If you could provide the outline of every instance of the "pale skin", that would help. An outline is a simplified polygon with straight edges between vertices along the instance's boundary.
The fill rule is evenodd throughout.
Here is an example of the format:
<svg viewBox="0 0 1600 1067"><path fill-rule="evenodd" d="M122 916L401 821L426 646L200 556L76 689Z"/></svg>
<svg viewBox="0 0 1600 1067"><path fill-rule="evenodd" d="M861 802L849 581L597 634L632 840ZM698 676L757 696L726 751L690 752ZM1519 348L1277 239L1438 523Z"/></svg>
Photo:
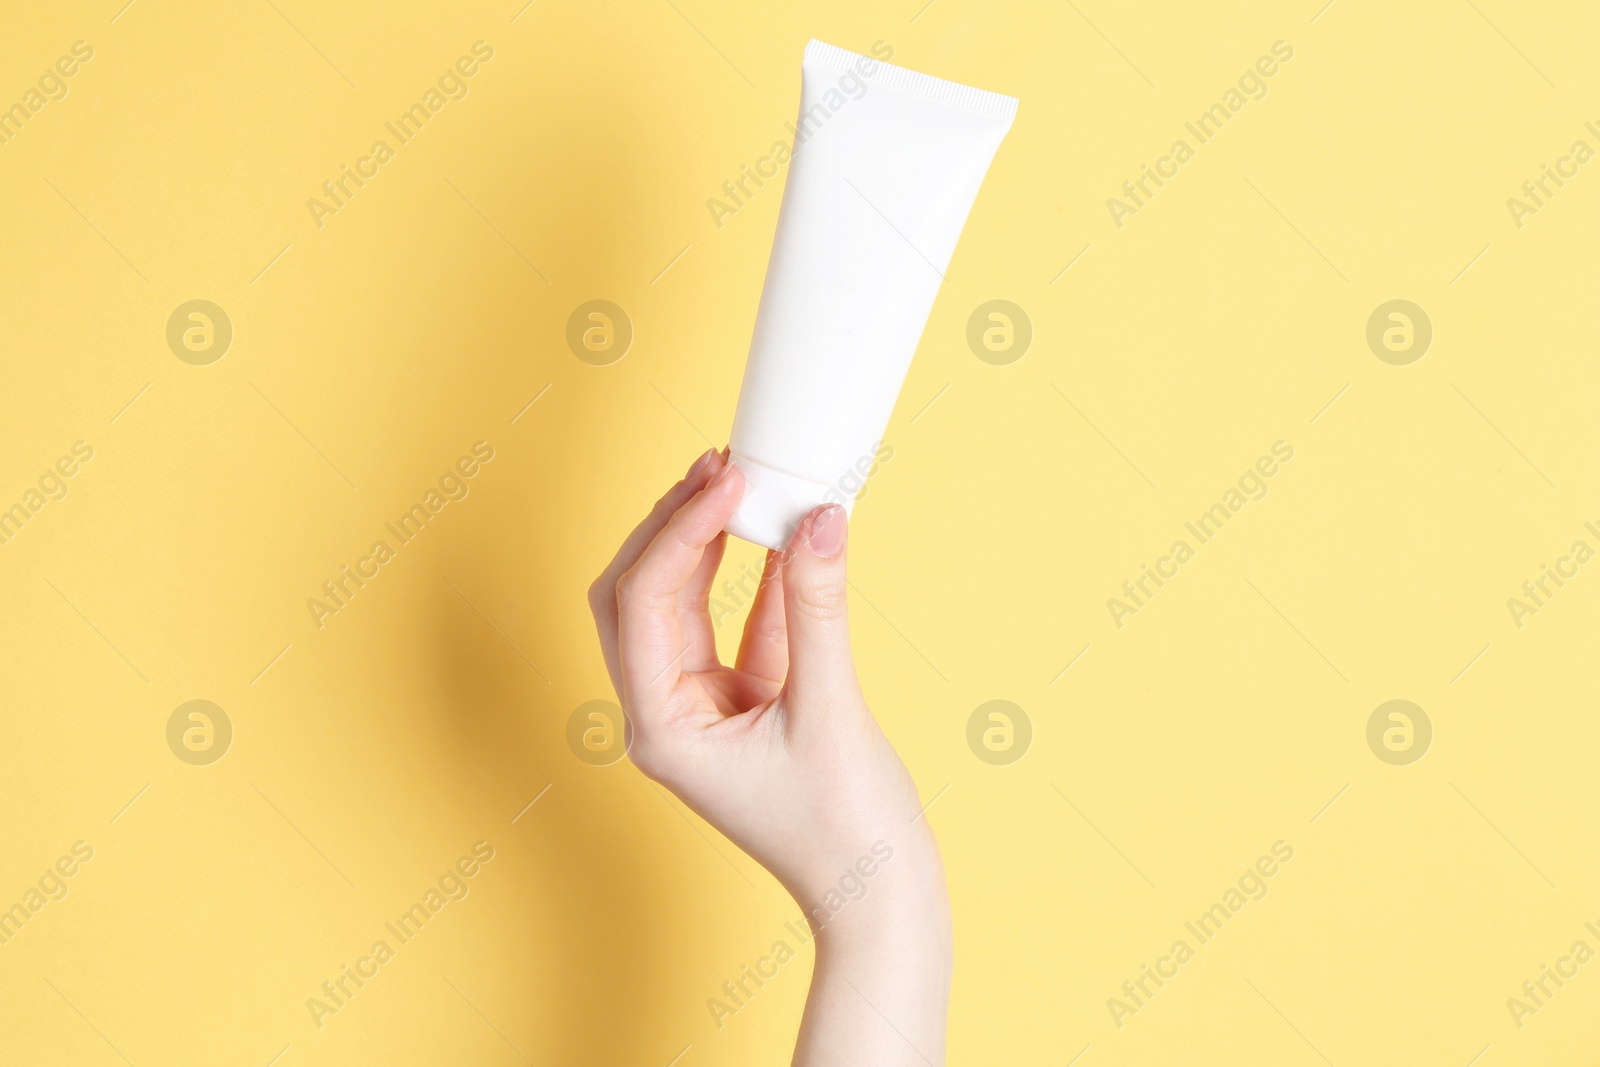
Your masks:
<svg viewBox="0 0 1600 1067"><path fill-rule="evenodd" d="M952 954L949 906L940 856L914 783L864 701L855 672L846 617L846 514L837 506L820 507L801 522L786 552L771 553L733 666L719 662L708 601L728 535L723 530L745 490L742 473L721 454L708 451L657 504L590 588L589 597L609 673L634 730L630 759L773 874L807 914L815 931L816 964L792 1062L803 1067L909 1067L943 1064Z"/></svg>

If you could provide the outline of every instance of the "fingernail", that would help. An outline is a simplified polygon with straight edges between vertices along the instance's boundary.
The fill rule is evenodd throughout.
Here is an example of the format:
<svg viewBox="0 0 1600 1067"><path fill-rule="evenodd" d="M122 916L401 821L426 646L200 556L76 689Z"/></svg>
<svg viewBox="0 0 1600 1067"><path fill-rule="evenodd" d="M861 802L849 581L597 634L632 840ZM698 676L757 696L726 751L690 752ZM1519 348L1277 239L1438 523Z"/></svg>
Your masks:
<svg viewBox="0 0 1600 1067"><path fill-rule="evenodd" d="M707 488L718 486L727 480L737 465L730 462L725 462L722 467L709 483Z"/></svg>
<svg viewBox="0 0 1600 1067"><path fill-rule="evenodd" d="M708 449L692 464L685 476L686 479L691 478L703 471L715 453L713 449Z"/></svg>
<svg viewBox="0 0 1600 1067"><path fill-rule="evenodd" d="M816 555L822 558L832 558L838 555L844 545L847 523L844 509L838 505L830 505L818 512L813 518L810 541L811 548Z"/></svg>

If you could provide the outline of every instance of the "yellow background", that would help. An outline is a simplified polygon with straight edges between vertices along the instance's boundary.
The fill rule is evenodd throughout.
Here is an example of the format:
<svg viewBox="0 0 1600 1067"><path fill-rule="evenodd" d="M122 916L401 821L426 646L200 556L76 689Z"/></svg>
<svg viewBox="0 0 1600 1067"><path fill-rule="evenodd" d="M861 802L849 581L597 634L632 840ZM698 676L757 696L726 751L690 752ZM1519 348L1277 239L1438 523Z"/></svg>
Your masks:
<svg viewBox="0 0 1600 1067"><path fill-rule="evenodd" d="M100 0L11 10L0 43L0 102L16 101L78 39L96 54L0 153L6 220L0 270L0 503L9 507L78 439L95 457L0 553L0 659L6 680L0 907L16 902L79 839L96 854L0 953L0 1060L22 1064L746 1064L786 1062L806 989L810 947L719 1031L705 1004L800 916L771 878L628 765L586 766L564 740L573 708L611 695L582 594L653 498L729 426L781 195L773 183L718 229L705 201L782 137L797 108L800 51L812 36L1022 99L950 269L852 532L853 628L867 696L920 784L948 864L957 936L950 1061L1025 1064L1592 1064L1600 964L1591 962L1519 1030L1505 1003L1600 920L1595 649L1600 563L1591 563L1519 630L1505 603L1600 518L1596 300L1600 162L1591 162L1519 229L1505 203L1600 119L1600 15L1583 3L1030 4L961 0L773 5L704 0L366 5ZM496 852L471 885L319 1030L305 1004L479 840ZM496 458L321 630L305 604L480 439ZM1279 439L1295 458L1124 627L1105 603ZM1136 1015L1114 1026L1106 1004L1279 839L1295 859ZM1280 39L1295 58L1136 215L1115 227L1105 204ZM320 230L305 204L480 39L495 57ZM620 363L591 367L566 348L567 316L591 298L622 305L636 336ZM1425 308L1436 336L1419 363L1380 363L1364 341L1372 309L1400 297ZM993 367L967 349L966 318L990 298L1023 306L1036 334L1022 360ZM221 762L190 767L166 746L168 716L191 698L221 705L236 733ZM236 335L222 360L192 367L167 348L168 315L196 297L225 308ZM1368 715L1397 697L1426 709L1435 737L1420 762L1391 767L1366 746ZM967 717L991 698L1023 707L1035 732L1025 759L991 767L966 747ZM759 557L736 544L728 575Z"/></svg>

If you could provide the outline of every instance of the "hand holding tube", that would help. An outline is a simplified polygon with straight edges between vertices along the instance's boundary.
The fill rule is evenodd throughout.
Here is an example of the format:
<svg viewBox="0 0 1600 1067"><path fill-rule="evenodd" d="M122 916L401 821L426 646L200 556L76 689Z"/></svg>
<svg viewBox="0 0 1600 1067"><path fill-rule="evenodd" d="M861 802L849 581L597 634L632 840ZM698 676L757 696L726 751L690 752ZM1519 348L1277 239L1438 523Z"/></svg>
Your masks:
<svg viewBox="0 0 1600 1067"><path fill-rule="evenodd" d="M742 473L721 455L708 452L654 507L589 591L607 666L633 730L631 759L775 875L806 912L817 934L817 964L794 1062L837 1065L942 1062L950 967L949 912L938 850L910 775L867 708L855 674L846 618L846 514L835 504L807 515L786 550L769 553L766 572L750 611L735 666L720 664L707 604L727 537L723 531L745 491ZM841 880L867 855L879 857L860 897L834 909Z"/></svg>

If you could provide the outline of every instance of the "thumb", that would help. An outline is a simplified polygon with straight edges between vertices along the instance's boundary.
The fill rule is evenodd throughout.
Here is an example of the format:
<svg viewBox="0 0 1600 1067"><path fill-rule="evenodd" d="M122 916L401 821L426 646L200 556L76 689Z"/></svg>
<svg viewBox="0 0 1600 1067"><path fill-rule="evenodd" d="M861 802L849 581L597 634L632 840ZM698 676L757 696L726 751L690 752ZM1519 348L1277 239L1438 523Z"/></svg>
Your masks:
<svg viewBox="0 0 1600 1067"><path fill-rule="evenodd" d="M784 605L789 649L789 686L798 698L810 693L825 697L847 691L856 684L848 632L846 562L847 516L842 506L828 505L814 510L801 524L791 540L783 568Z"/></svg>

